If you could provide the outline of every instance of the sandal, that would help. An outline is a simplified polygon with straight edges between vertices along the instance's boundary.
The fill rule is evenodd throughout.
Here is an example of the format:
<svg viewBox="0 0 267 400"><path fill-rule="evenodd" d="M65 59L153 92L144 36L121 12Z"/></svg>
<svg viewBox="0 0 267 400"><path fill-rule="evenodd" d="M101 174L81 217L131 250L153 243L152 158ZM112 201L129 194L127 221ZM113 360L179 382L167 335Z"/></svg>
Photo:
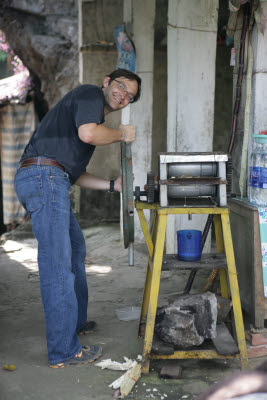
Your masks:
<svg viewBox="0 0 267 400"><path fill-rule="evenodd" d="M82 335L90 334L96 331L97 325L95 321L87 321L84 326L85 327L81 328L77 334L80 335L84 334Z"/></svg>
<svg viewBox="0 0 267 400"><path fill-rule="evenodd" d="M49 367L57 369L59 369L72 365L78 365L83 364L85 365L95 361L96 360L100 357L102 353L102 349L101 346L95 345L91 345L93 346L82 346L82 351L72 358L57 364L49 364Z"/></svg>

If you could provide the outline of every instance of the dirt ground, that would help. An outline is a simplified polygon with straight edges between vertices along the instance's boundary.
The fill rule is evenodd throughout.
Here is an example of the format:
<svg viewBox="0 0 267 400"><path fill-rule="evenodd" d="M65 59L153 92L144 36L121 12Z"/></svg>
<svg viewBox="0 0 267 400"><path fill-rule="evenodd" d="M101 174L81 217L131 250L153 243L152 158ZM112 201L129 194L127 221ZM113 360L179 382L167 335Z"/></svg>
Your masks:
<svg viewBox="0 0 267 400"><path fill-rule="evenodd" d="M115 391L109 385L121 375L121 371L102 370L93 363L85 366L76 366L58 370L48 368L43 310L40 296L37 263L37 246L31 232L31 226L29 222L11 233L4 235L0 252L0 269L1 273L0 290L0 400L45 400L49 399L70 400L112 399ZM115 311L128 306L141 307L147 257L147 250L144 243L136 244L134 254L135 264L132 268L128 264L128 251L124 249L120 236L119 224L90 226L81 220L87 247L86 267L89 289L88 317L98 323L97 331L91 335L81 337L81 345L102 344L103 354L99 361L110 358L114 361L123 362L125 357L135 360L142 353L143 340L137 337L138 320L120 321ZM127 398L139 400L150 398L161 400L193 399L215 382L239 369L239 363L235 361L197 360L171 361L182 367L182 378L175 380L159 379L159 371L166 361L152 362L150 373L141 377ZM159 305L166 304L169 295L182 292L189 272L163 271L161 279ZM267 359L259 358L249 361L249 368L253 368ZM205 275L197 274L194 290L204 282ZM17 370L11 372L3 370L4 364L14 364Z"/></svg>

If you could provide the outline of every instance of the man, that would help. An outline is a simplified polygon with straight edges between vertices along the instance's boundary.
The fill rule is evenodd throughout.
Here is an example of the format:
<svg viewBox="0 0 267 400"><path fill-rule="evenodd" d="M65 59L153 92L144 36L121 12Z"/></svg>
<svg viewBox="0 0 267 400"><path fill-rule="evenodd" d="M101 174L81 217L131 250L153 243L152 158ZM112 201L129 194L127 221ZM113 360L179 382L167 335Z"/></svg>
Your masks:
<svg viewBox="0 0 267 400"><path fill-rule="evenodd" d="M90 85L81 85L64 96L62 100L51 109L43 119L27 145L20 161L20 165L15 177L15 189L20 201L31 217L33 232L38 241L38 261L41 293L45 316L49 366L53 368L63 368L68 365L87 364L97 359L101 354L102 350L100 346L81 347L77 334L90 333L95 330L95 322L87 322L88 293L84 262L86 254L85 243L81 230L70 208L69 191L71 185L75 183L85 188L114 191L121 191L121 177L110 181L95 177L85 171L96 146L123 141L132 143L135 139L135 128L131 125L122 125L117 129L111 129L102 125L106 114L123 108L139 99L141 87L141 79L135 74L123 69L114 71L105 77L102 88Z"/></svg>

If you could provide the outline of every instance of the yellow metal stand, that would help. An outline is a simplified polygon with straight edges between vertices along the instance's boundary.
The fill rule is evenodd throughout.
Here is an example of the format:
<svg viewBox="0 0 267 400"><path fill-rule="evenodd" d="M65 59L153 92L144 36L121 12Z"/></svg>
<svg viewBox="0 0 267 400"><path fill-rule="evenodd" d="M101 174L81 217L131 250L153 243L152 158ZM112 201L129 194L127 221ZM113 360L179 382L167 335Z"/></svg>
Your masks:
<svg viewBox="0 0 267 400"><path fill-rule="evenodd" d="M149 373L150 359L227 359L240 358L241 368L246 368L248 361L242 313L236 269L229 219L229 212L228 208L214 207L216 208L162 208L157 204L149 204L136 201L136 208L143 231L149 254L145 282L141 313L139 329L139 335L144 337L144 345L142 361L142 373ZM215 229L217 249L218 253L225 253L227 262L227 272L223 269L219 269L220 277L221 292L223 297L227 298L231 297L233 305L233 312L239 353L232 355L220 355L214 350L182 351L176 351L171 355L155 355L151 353L160 283L165 237L166 233L167 217L170 214L214 214ZM144 209L148 209L155 210L155 216L152 235L150 234L144 214ZM230 295L228 288L230 288Z"/></svg>

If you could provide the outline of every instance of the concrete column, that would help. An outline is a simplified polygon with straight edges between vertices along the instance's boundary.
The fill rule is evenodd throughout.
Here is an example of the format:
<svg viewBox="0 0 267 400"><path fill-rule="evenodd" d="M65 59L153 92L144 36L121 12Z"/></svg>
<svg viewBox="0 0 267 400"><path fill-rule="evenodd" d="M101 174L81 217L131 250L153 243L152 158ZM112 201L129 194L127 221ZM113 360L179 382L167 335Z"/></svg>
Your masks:
<svg viewBox="0 0 267 400"><path fill-rule="evenodd" d="M218 0L173 0L169 0L168 19L168 105L167 132L167 152L205 152L212 151L213 145L214 104L215 84L215 71L218 5ZM176 253L177 249L176 238L176 231L180 229L196 229L203 230L207 216L193 216L191 221L185 216L168 217L166 253Z"/></svg>
<svg viewBox="0 0 267 400"><path fill-rule="evenodd" d="M246 103L246 92L247 70L247 52L246 50L244 60L244 67L242 83L241 96L238 115L237 116L237 125L236 132L232 154L232 193L235 193L236 195L240 195L240 189L239 185L241 166L241 157L243 144L244 130L244 118ZM235 58L235 64L233 70L233 110L236 98L236 84L238 77L239 67L239 63L240 43L242 30L243 20L243 7L238 11L233 47L236 49ZM246 47L248 42L246 41Z"/></svg>
<svg viewBox="0 0 267 400"><path fill-rule="evenodd" d="M98 0L79 0L79 73L80 83L90 83L101 87L105 76L116 69L118 54L114 39L114 28L121 24L123 17L122 0L96 1ZM120 143L114 143L114 144L102 146L97 146L88 168L88 172L100 177L107 179L116 178L120 173ZM83 208L88 214L94 210L94 214L98 214L101 219L103 215L103 207L106 209L110 208L112 214L119 214L119 195L110 196L103 192L98 192L86 190L81 197L81 201ZM114 112L106 116L105 120L108 127L117 128L120 124L121 112ZM97 202L98 206L94 206Z"/></svg>
<svg viewBox="0 0 267 400"><path fill-rule="evenodd" d="M132 146L133 170L135 178L134 182L134 186L140 186L142 191L146 180L147 172L151 169L152 149L152 114L153 92L154 42L155 0L133 0L135 1L127 0L124 3L124 19L129 34L130 33L136 49L136 73L142 78L142 92L140 100L122 111L122 123L132 123L136 128L136 140ZM143 235L139 221L136 212L135 219L135 241L143 240Z"/></svg>
<svg viewBox="0 0 267 400"><path fill-rule="evenodd" d="M255 23L249 35L249 40L252 46L253 52L253 64L252 87L250 118L250 133L248 151L248 166L249 164L254 140L251 135L267 129L267 51L266 28L264 21L267 17L267 3L262 1L257 11L257 23ZM237 131L232 155L233 165L232 191L238 195L240 194L239 183L241 164L241 157L243 141L244 127L244 117L246 102L247 56L246 50L244 64L245 66L242 84L241 101L238 114ZM235 101L237 74L238 76L240 41L243 20L243 11L242 7L238 14L237 25L234 38L234 45L236 49L236 64L233 73L233 98ZM246 45L249 44L247 40Z"/></svg>
<svg viewBox="0 0 267 400"><path fill-rule="evenodd" d="M121 23L122 17L122 12L121 1L117 0L105 3L94 0L89 1L83 0L79 0L79 55L80 59L79 68L80 74L79 78L81 83L88 83L102 86L105 75L116 69L117 59L118 55L116 46L114 42L114 28ZM91 173L107 178L117 178L119 171L119 165L120 159L119 154L120 144L111 144L113 145L98 146L89 165L89 169ZM115 113L110 113L105 119L108 127L119 127L121 115L119 111Z"/></svg>
<svg viewBox="0 0 267 400"><path fill-rule="evenodd" d="M252 99L253 103L252 110L252 133L256 134L263 130L267 130L267 53L266 26L262 26L263 31L261 32L258 25L256 23L253 28L252 36L251 40L254 54L252 90ZM267 3L262 2L261 9L262 7L262 20L267 18Z"/></svg>

